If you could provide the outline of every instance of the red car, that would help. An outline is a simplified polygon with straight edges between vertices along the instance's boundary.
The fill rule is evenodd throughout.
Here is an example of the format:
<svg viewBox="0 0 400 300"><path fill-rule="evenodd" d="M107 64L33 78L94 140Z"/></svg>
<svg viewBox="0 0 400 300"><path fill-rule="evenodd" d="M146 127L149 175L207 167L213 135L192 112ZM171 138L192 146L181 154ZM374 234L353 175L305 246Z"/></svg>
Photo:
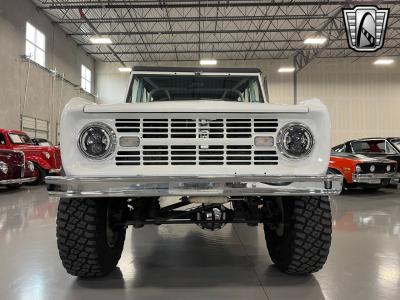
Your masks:
<svg viewBox="0 0 400 300"><path fill-rule="evenodd" d="M36 179L33 183L38 184L43 183L45 176L51 174L59 174L61 170L61 157L59 148L54 146L38 146L34 144L26 133L22 131L12 130L0 129L0 149L4 149L22 151L25 155L26 160L33 162L34 166Z"/></svg>
<svg viewBox="0 0 400 300"><path fill-rule="evenodd" d="M35 174L34 167L33 163L29 161L25 161L25 157L23 152L10 150L0 150L0 185L5 186L11 189L20 187L24 183L32 182L36 180Z"/></svg>
<svg viewBox="0 0 400 300"><path fill-rule="evenodd" d="M376 190L384 186L388 186L393 178L397 178L397 162L392 160L381 158L371 158L366 156L332 151L329 166L329 173L339 174L343 175L344 180L343 185L344 188L350 188L359 186L366 189L372 190Z"/></svg>

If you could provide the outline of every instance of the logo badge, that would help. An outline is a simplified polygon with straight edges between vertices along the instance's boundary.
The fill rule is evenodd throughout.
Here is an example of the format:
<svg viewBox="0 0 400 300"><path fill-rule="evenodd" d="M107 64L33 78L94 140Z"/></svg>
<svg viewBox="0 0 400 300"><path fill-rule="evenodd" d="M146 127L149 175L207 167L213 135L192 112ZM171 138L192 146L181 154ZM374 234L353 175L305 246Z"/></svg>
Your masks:
<svg viewBox="0 0 400 300"><path fill-rule="evenodd" d="M387 25L387 21L389 13L389 9L380 9L374 6L357 6L352 9L343 9L343 15L345 22L349 47L356 51L363 52L373 52L382 49Z"/></svg>

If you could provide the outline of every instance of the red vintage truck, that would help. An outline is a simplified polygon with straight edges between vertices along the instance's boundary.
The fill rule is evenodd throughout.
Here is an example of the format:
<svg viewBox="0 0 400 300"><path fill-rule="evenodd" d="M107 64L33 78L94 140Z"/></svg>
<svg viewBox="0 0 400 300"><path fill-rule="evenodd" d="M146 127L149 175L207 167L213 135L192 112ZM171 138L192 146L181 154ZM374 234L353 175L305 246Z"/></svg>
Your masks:
<svg viewBox="0 0 400 300"><path fill-rule="evenodd" d="M38 184L43 183L46 175L53 174L59 174L61 170L61 157L59 148L54 146L38 146L33 143L30 138L25 132L16 130L8 130L0 128L0 149L15 150L23 152L27 161L31 161L34 165L34 171L36 179L33 183Z"/></svg>

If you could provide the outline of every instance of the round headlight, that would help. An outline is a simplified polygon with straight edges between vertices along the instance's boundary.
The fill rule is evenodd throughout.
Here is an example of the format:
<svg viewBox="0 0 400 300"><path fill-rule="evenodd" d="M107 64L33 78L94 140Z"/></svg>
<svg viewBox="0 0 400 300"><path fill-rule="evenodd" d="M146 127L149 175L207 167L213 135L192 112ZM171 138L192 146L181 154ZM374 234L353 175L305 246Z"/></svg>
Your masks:
<svg viewBox="0 0 400 300"><path fill-rule="evenodd" d="M284 155L290 158L297 159L305 157L309 155L312 149L314 144L314 140L311 132L309 128L302 124L298 123L289 123L282 128L278 133L277 138L277 145L280 152Z"/></svg>
<svg viewBox="0 0 400 300"><path fill-rule="evenodd" d="M9 173L8 172L8 165L5 163L4 162L0 162L0 171L5 174Z"/></svg>
<svg viewBox="0 0 400 300"><path fill-rule="evenodd" d="M360 165L356 165L355 171L357 172L355 173L361 173L362 169Z"/></svg>
<svg viewBox="0 0 400 300"><path fill-rule="evenodd" d="M103 123L91 123L84 128L81 132L79 138L78 144L79 148L84 155L92 159L100 160L104 159L113 153L115 149L116 145L116 136L113 130L107 125Z"/></svg>
<svg viewBox="0 0 400 300"><path fill-rule="evenodd" d="M27 161L27 166L29 170L29 171L33 172L35 168L33 163L31 161Z"/></svg>
<svg viewBox="0 0 400 300"><path fill-rule="evenodd" d="M387 165L386 170L388 172L392 171L391 170L391 165Z"/></svg>
<svg viewBox="0 0 400 300"><path fill-rule="evenodd" d="M370 168L370 172L374 172L375 170L375 165L371 165Z"/></svg>
<svg viewBox="0 0 400 300"><path fill-rule="evenodd" d="M44 155L46 159L50 159L50 153L46 152L43 152L43 156Z"/></svg>

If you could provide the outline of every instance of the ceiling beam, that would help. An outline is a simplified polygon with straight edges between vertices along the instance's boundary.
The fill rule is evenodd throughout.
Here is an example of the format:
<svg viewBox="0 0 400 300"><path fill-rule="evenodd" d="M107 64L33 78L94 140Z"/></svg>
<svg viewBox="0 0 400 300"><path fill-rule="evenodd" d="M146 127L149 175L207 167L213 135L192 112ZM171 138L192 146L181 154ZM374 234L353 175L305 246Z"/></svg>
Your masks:
<svg viewBox="0 0 400 300"><path fill-rule="evenodd" d="M149 51L145 54L187 54L208 53L242 53L248 51L247 49L225 49L201 50L195 49L193 50L180 50L174 51L176 50L164 51ZM269 48L271 49L254 49L249 51L254 52L282 52L301 51L305 49L301 48L276 49ZM143 53L143 51L113 51L119 55L137 55ZM109 55L114 53L107 51L89 51L88 54L93 55L100 54L105 55ZM331 48L327 48L323 50L331 50L335 51L346 50L351 50L347 47L335 47ZM383 49L397 49L399 48L394 46L392 47L386 47Z"/></svg>
<svg viewBox="0 0 400 300"><path fill-rule="evenodd" d="M208 17L204 16L200 17L180 17L158 18L154 17L122 18L90 18L91 23L130 23L139 22L144 23L173 22L185 22L204 21L208 22L223 21L263 21L285 20L289 19L294 20L325 19L329 16L321 14L322 15L314 15L310 16L302 15L286 15L264 16L220 16L216 17L214 16ZM80 23L84 23L84 21L80 19L74 18L68 19L60 19L54 22L60 24Z"/></svg>
<svg viewBox="0 0 400 300"><path fill-rule="evenodd" d="M216 34L239 33L261 33L265 32L274 33L300 32L318 32L318 29L312 28L303 28L299 29L293 28L281 28L277 29L270 29L266 30L262 29L248 29L244 30L236 29L216 30L178 30L172 31L168 30L156 31L137 31L133 32L117 31L99 32L98 34L106 36L119 36L148 35L190 35L207 34L211 34L218 33ZM89 36L96 35L96 33L92 32L87 33L83 32L75 32L71 33L67 33L67 35L72 36ZM339 29L333 28L327 28L322 31L325 32L335 32ZM400 27L392 27L387 30L396 31L400 31Z"/></svg>
<svg viewBox="0 0 400 300"><path fill-rule="evenodd" d="M195 8L204 7L208 8L241 7L264 7L277 6L281 7L286 6L314 6L316 5L331 6L345 5L346 0L338 1L323 1L319 2L315 1L249 1L242 0L238 1L233 0L219 1L171 1L159 3L158 1L121 1L116 0L112 1L98 1L97 3L93 1L68 1L48 2L41 1L42 4L37 6L41 9L47 10L68 9L76 9L80 8L85 9L106 9L110 8L125 9L142 9L165 8ZM398 4L398 1L392 0L385 0L380 4ZM376 1L364 0L361 4L376 4Z"/></svg>

